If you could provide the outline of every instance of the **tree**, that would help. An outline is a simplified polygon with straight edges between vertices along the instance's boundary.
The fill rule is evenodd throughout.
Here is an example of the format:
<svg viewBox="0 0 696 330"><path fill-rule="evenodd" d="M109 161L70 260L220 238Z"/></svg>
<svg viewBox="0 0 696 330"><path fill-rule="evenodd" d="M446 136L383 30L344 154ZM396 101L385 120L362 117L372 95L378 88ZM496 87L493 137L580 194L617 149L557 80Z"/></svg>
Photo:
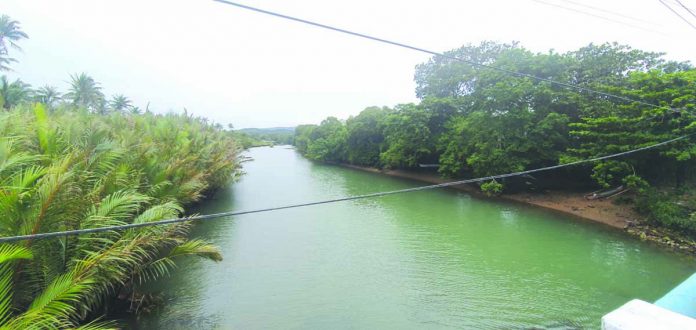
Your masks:
<svg viewBox="0 0 696 330"><path fill-rule="evenodd" d="M341 162L346 160L346 141L347 133L345 125L341 121L334 117L329 117L322 121L320 125L313 129L310 135L310 142L307 148L307 157L317 160L332 162Z"/></svg>
<svg viewBox="0 0 696 330"><path fill-rule="evenodd" d="M4 109L9 109L13 107L22 103L30 100L33 92L31 89L31 85L25 83L18 79L11 83L8 81L6 76L2 76L0 79L0 100Z"/></svg>
<svg viewBox="0 0 696 330"><path fill-rule="evenodd" d="M472 173L477 176L485 176L511 172L522 171L531 165L535 167L544 166L556 163L560 153L564 150L567 122L567 117L557 113L552 113L540 118L533 112L527 110L509 111L502 115L495 115L482 111L477 111L467 116L458 117L449 124L447 133L443 134L440 142L443 146L444 151L440 158L440 172L450 176L459 176L467 172Z"/></svg>
<svg viewBox="0 0 696 330"><path fill-rule="evenodd" d="M439 163L440 174L451 176L483 176L517 171L610 154L649 145L695 131L696 80L692 66L685 62L667 62L660 53L647 52L614 43L587 46L567 53L534 53L517 45L484 42L479 45L469 45L447 52L449 56L498 68L504 71L478 67L465 62L438 55L416 68L417 95L422 101L418 104L399 105L394 110L382 111L378 108L369 108L346 121L347 135L344 161L360 165L408 168L424 163ZM690 140L684 140L655 151L611 161L597 163L592 178L603 187L632 181L635 186L642 176L663 180L673 174L675 182L683 182L693 171L696 160L696 148L689 147ZM296 135L297 150L313 149L324 150L327 146L326 134L319 134L316 126L310 133ZM589 168L576 167L554 172L553 176L566 176L579 184L590 183ZM642 102L629 102L596 93L583 92L553 84L549 80L605 92ZM505 181L487 184L492 191L501 190ZM654 169L659 162L659 167L670 169L664 174ZM664 106L660 109L646 107L647 103ZM334 131L342 132L337 125Z"/></svg>
<svg viewBox="0 0 696 330"><path fill-rule="evenodd" d="M8 65L17 61L13 58L9 57L9 47L21 50L17 42L22 39L28 38L27 34L21 30L20 26L18 21L12 20L8 15L2 15L0 18L0 71L9 71L10 69Z"/></svg>
<svg viewBox="0 0 696 330"><path fill-rule="evenodd" d="M416 104L403 104L395 106L395 111L389 114L385 120L384 133L386 144L386 150L380 154L380 158L382 165L389 168L398 167L404 168L415 167L422 161L431 158L430 156L435 153L435 144L428 126L430 120L431 114Z"/></svg>
<svg viewBox="0 0 696 330"><path fill-rule="evenodd" d="M132 108L131 102L128 98L121 94L116 95L112 96L112 100L110 102L110 106L113 111L121 112L129 109Z"/></svg>
<svg viewBox="0 0 696 330"><path fill-rule="evenodd" d="M386 107L381 108L377 107L368 107L357 116L349 118L346 122L347 134L348 134L346 142L347 150L347 161L353 164L368 166L380 166L380 154L385 146L384 143L384 126L386 117L392 110Z"/></svg>
<svg viewBox="0 0 696 330"><path fill-rule="evenodd" d="M417 65L414 79L417 85L416 90L416 96L422 99L429 97L457 97L469 94L476 90L477 86L475 77L481 69L468 63L451 58L455 57L468 61L488 65L492 65L502 53L508 50L518 48L518 43L504 44L484 40L480 45L476 46L469 44L457 49L445 52L448 57L435 56L425 63Z"/></svg>
<svg viewBox="0 0 696 330"><path fill-rule="evenodd" d="M615 93L622 93L633 98L639 98L647 103L664 106L660 108L648 107L638 103L622 105L591 117L584 117L581 122L572 124L571 135L578 140L577 146L569 149L562 161L569 162L582 158L595 157L629 150L650 145L696 132L696 70L668 73L656 69L648 72L633 72L625 81L625 88L616 88ZM598 184L606 187L624 183L628 177L636 176L654 180L671 176L676 185L680 185L686 175L687 168L696 164L696 149L693 145L693 137L663 147L656 151L637 154L615 160L600 162L593 169L593 177Z"/></svg>
<svg viewBox="0 0 696 330"><path fill-rule="evenodd" d="M308 152L309 145L312 141L311 136L314 130L316 129L317 125L300 125L296 127L293 142L298 152L306 156L307 150Z"/></svg>
<svg viewBox="0 0 696 330"><path fill-rule="evenodd" d="M600 86L600 85L611 86L616 86L622 84L631 72L645 72L663 67L667 63L662 57L663 53L648 52L631 48L630 46L622 45L615 42L597 45L592 43L575 51L567 53L567 56L575 60L571 69L573 73L570 82L577 84Z"/></svg>
<svg viewBox="0 0 696 330"><path fill-rule="evenodd" d="M98 83L91 77L84 73L71 75L71 79L69 92L64 96L74 105L86 108L87 110L98 111L103 108L104 96Z"/></svg>
<svg viewBox="0 0 696 330"><path fill-rule="evenodd" d="M49 108L55 105L59 101L60 101L62 96L60 92L53 86L45 85L36 90L34 97L36 101L47 105Z"/></svg>

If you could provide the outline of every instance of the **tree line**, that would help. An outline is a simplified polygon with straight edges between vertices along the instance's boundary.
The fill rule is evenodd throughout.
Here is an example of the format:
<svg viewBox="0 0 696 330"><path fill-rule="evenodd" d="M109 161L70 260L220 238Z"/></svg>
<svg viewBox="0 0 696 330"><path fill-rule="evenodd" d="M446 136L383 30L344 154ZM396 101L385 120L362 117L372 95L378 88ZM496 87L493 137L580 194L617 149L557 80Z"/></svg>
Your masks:
<svg viewBox="0 0 696 330"><path fill-rule="evenodd" d="M133 105L131 100L122 94L116 94L107 99L99 83L85 73L70 75L70 87L66 93L62 93L55 86L47 85L36 88L18 78L13 81L9 81L6 75L0 76L0 109L7 110L21 104L36 102L42 103L51 108L62 105L85 108L98 113L104 114L112 111L138 113L143 112L140 108ZM0 20L0 71L11 71L10 64L17 60L9 55L10 49L21 50L18 41L29 37L23 32L18 21L12 20L8 15L1 15Z"/></svg>
<svg viewBox="0 0 696 330"><path fill-rule="evenodd" d="M238 133L243 134L251 137L263 142L267 145L291 145L293 141L294 133L294 127L275 127L273 128L249 128L239 129L235 131Z"/></svg>
<svg viewBox="0 0 696 330"><path fill-rule="evenodd" d="M310 159L383 168L415 169L424 164L435 164L441 175L454 178L478 177L519 171L616 153L646 146L696 132L696 71L690 63L665 60L664 54L639 50L615 43L593 44L565 53L534 53L515 43L484 42L448 51L446 55L522 73L518 75L477 67L449 58L435 56L415 69L416 94L421 102L385 107L370 107L344 121L330 116L317 125L302 125L296 128L294 143L298 151ZM655 213L657 209L672 209L649 215L651 219L681 230L696 232L696 205L690 201L686 207L673 207L674 201L660 197L662 192L650 187L671 186L690 191L696 171L696 140L693 136L661 148L611 160L535 175L535 186L561 182L565 187L592 186L603 188L622 186L632 188L646 213ZM534 76L616 95L636 101L631 102L588 92L580 92L529 77ZM480 187L489 194L515 189L516 179L487 182Z"/></svg>
<svg viewBox="0 0 696 330"><path fill-rule="evenodd" d="M68 106L84 108L100 114L106 114L110 112L128 112L137 114L144 111L138 107L133 105L131 100L127 97L121 94L114 95L109 99L106 98L99 83L86 73L79 73L70 76L70 86L67 93L61 93L56 87L49 85L45 85L36 89L19 79L10 82L5 75L0 77L0 108L7 110L19 105L36 102L44 104L50 108L64 106Z"/></svg>

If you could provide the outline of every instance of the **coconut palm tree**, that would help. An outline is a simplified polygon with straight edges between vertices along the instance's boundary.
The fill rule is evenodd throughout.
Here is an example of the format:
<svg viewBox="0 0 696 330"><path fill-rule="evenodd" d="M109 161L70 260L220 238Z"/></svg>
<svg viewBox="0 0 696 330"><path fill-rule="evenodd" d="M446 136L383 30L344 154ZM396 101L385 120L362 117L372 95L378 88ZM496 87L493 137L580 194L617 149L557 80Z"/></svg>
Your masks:
<svg viewBox="0 0 696 330"><path fill-rule="evenodd" d="M34 99L38 102L43 103L50 107L54 106L60 100L62 96L55 86L45 85L35 91Z"/></svg>
<svg viewBox="0 0 696 330"><path fill-rule="evenodd" d="M9 109L23 102L30 100L33 92L31 89L31 85L25 83L18 79L11 83L8 81L7 77L3 75L0 79L0 103L2 103L1 107L5 109Z"/></svg>
<svg viewBox="0 0 696 330"><path fill-rule="evenodd" d="M141 114L142 110L137 106L132 106L129 108L129 112L132 114Z"/></svg>
<svg viewBox="0 0 696 330"><path fill-rule="evenodd" d="M99 84L91 77L85 73L71 75L70 87L69 92L64 96L75 105L86 108L90 110L97 111L101 108L104 102L104 97Z"/></svg>
<svg viewBox="0 0 696 330"><path fill-rule="evenodd" d="M10 70L8 65L16 60L8 56L10 47L21 50L17 43L20 39L28 38L27 34L20 29L19 22L12 20L8 15L2 15L0 18L0 71L6 71Z"/></svg>
<svg viewBox="0 0 696 330"><path fill-rule="evenodd" d="M116 95L112 96L112 100L110 102L110 106L113 111L121 112L131 108L132 107L131 102L127 97L121 94Z"/></svg>

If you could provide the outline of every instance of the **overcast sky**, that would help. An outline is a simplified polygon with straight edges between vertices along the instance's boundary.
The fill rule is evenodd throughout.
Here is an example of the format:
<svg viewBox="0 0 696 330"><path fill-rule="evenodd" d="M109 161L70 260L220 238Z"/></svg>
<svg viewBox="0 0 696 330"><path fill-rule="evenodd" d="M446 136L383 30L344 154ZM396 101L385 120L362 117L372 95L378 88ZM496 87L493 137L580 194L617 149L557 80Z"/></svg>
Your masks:
<svg viewBox="0 0 696 330"><path fill-rule="evenodd" d="M10 74L36 86L50 84L65 90L71 73L86 72L102 84L107 95L122 93L143 109L148 102L154 112L181 111L185 107L191 112L223 124L232 123L236 128L284 126L318 122L329 115L345 118L373 105L382 106L415 101L414 66L429 59L427 55L267 16L207 0L0 0L0 14L6 14L19 21L31 38L21 42L23 53L12 53L19 61ZM666 52L669 59L696 61L696 32L656 0L460 0L400 1L238 0L242 3L438 51L444 51L484 40L519 41L526 48L540 52L573 50L592 42L618 41L645 50ZM687 6L696 9L696 0L681 0ZM696 19L683 10L682 14L696 24ZM665 0L677 9L675 0Z"/></svg>

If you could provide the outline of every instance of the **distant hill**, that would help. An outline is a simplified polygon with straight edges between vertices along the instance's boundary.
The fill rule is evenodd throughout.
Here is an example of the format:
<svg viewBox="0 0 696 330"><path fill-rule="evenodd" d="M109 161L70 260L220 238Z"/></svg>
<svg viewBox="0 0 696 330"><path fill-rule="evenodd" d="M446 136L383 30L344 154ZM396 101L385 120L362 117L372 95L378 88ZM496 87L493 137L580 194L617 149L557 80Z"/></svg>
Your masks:
<svg viewBox="0 0 696 330"><path fill-rule="evenodd" d="M272 142L272 144L292 144L294 135L295 127L273 127L271 128L247 128L235 130L237 132L242 133L249 136L262 141L268 142Z"/></svg>

